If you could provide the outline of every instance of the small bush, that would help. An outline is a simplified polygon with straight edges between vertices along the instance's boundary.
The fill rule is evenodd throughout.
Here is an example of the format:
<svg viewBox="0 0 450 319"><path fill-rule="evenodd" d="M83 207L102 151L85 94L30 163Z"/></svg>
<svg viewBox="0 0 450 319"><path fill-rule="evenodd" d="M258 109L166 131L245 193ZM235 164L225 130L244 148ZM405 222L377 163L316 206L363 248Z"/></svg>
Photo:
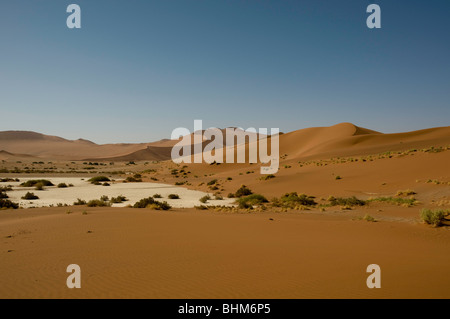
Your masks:
<svg viewBox="0 0 450 319"><path fill-rule="evenodd" d="M0 208L3 209L7 209L11 208L12 209L18 209L19 205L16 203L9 201L11 200L4 199L0 199Z"/></svg>
<svg viewBox="0 0 450 319"><path fill-rule="evenodd" d="M126 178L126 181L129 182L142 182L142 179L141 178L137 178L136 175L132 177L131 176Z"/></svg>
<svg viewBox="0 0 450 319"><path fill-rule="evenodd" d="M292 193L287 193L283 195L280 199L274 198L272 201L273 206L279 207L290 208L294 208L300 206L313 206L317 204L314 199L316 197L305 195L307 194L302 194L298 195L297 192L290 192Z"/></svg>
<svg viewBox="0 0 450 319"><path fill-rule="evenodd" d="M212 198L208 195L206 195L202 197L198 200L202 203L205 203Z"/></svg>
<svg viewBox="0 0 450 319"><path fill-rule="evenodd" d="M396 195L397 196L401 197L404 196L410 196L418 194L415 191L411 190L406 190L404 191L398 191Z"/></svg>
<svg viewBox="0 0 450 319"><path fill-rule="evenodd" d="M373 217L367 214L363 217L363 220L370 222L376 222L376 219Z"/></svg>
<svg viewBox="0 0 450 319"><path fill-rule="evenodd" d="M169 194L168 197L170 199L179 199L180 198L178 194Z"/></svg>
<svg viewBox="0 0 450 319"><path fill-rule="evenodd" d="M26 182L21 183L20 186L25 187L33 187L37 185L38 184L42 184L42 186L54 186L54 184L48 180L40 179L42 180L29 180Z"/></svg>
<svg viewBox="0 0 450 319"><path fill-rule="evenodd" d="M213 185L217 183L217 179L214 179L210 181L207 183L207 186L209 186Z"/></svg>
<svg viewBox="0 0 450 319"><path fill-rule="evenodd" d="M0 199L6 199L10 197L4 192L0 191Z"/></svg>
<svg viewBox="0 0 450 319"><path fill-rule="evenodd" d="M243 197L242 197L236 200L236 204L237 203L239 208L252 208L252 206L256 205L260 205L264 203L267 203L268 201L264 196L257 194L253 194Z"/></svg>
<svg viewBox="0 0 450 319"><path fill-rule="evenodd" d="M99 199L101 200L91 200L87 202L87 206L90 207L109 207L110 205L110 203L106 201Z"/></svg>
<svg viewBox="0 0 450 319"><path fill-rule="evenodd" d="M59 188L67 188L68 187L67 184L63 183L60 183L56 186Z"/></svg>
<svg viewBox="0 0 450 319"><path fill-rule="evenodd" d="M202 210L208 210L208 207L204 205L200 205L198 206L194 206L195 209Z"/></svg>
<svg viewBox="0 0 450 319"><path fill-rule="evenodd" d="M344 198L340 197L336 198L332 196L328 198L328 201L330 201L330 205L333 206L339 206L337 205L346 206L362 206L366 205L366 201L360 200L353 196L349 198Z"/></svg>
<svg viewBox="0 0 450 319"><path fill-rule="evenodd" d="M245 196L251 195L252 193L252 192L247 186L243 185L236 191L236 193L234 195L239 198Z"/></svg>
<svg viewBox="0 0 450 319"><path fill-rule="evenodd" d="M268 174L268 175L261 177L260 176L260 180L267 180L275 178L275 175L271 174Z"/></svg>
<svg viewBox="0 0 450 319"><path fill-rule="evenodd" d="M133 206L133 208L150 208L158 210L169 210L171 207L166 201L162 202L157 201L152 198L153 197L149 197L147 198L141 199L140 201L136 202Z"/></svg>
<svg viewBox="0 0 450 319"><path fill-rule="evenodd" d="M230 193L226 196L229 198L235 198L236 197L234 193Z"/></svg>
<svg viewBox="0 0 450 319"><path fill-rule="evenodd" d="M73 205L85 205L88 203L84 200L81 200L79 197L76 202L75 201Z"/></svg>
<svg viewBox="0 0 450 319"><path fill-rule="evenodd" d="M449 213L450 215L450 211L438 210L422 209L420 213L420 218L421 216L422 221L435 227L441 226L445 218Z"/></svg>
<svg viewBox="0 0 450 319"><path fill-rule="evenodd" d="M163 197L159 194L155 194L154 193L153 198L161 198Z"/></svg>
<svg viewBox="0 0 450 319"><path fill-rule="evenodd" d="M22 197L21 197L22 199L27 200L36 200L40 198L33 193L28 192Z"/></svg>
<svg viewBox="0 0 450 319"><path fill-rule="evenodd" d="M121 203L128 200L125 196L120 195L116 197L112 197L110 200L111 205L112 204L117 203Z"/></svg>
<svg viewBox="0 0 450 319"><path fill-rule="evenodd" d="M108 177L104 176L96 176L98 177L94 177L88 180L90 182L95 185L100 185L100 182L108 182L111 180Z"/></svg>
<svg viewBox="0 0 450 319"><path fill-rule="evenodd" d="M334 178L337 180L341 180L342 178L342 177L338 175Z"/></svg>

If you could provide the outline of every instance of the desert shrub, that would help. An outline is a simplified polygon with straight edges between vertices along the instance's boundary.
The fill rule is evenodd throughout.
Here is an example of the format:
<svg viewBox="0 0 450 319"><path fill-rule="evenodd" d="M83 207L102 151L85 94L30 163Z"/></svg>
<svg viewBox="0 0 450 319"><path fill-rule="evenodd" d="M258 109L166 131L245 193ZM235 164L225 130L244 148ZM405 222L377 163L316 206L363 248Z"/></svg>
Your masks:
<svg viewBox="0 0 450 319"><path fill-rule="evenodd" d="M97 177L90 178L88 181L95 185L100 185L100 182L108 182L111 180L108 177L104 176L95 176Z"/></svg>
<svg viewBox="0 0 450 319"><path fill-rule="evenodd" d="M376 219L373 217L367 214L363 217L363 220L370 222L376 222Z"/></svg>
<svg viewBox="0 0 450 319"><path fill-rule="evenodd" d="M120 195L116 197L111 197L110 202L111 204L116 203L121 203L128 200L125 196L121 195Z"/></svg>
<svg viewBox="0 0 450 319"><path fill-rule="evenodd" d="M81 200L79 197L76 202L75 201L73 205L85 205L88 203L84 200Z"/></svg>
<svg viewBox="0 0 450 319"><path fill-rule="evenodd" d="M331 206L339 206L337 205L344 206L362 206L366 205L366 201L357 199L355 196L349 197L350 198L336 197L338 198L331 196L328 198L328 202L329 200Z"/></svg>
<svg viewBox="0 0 450 319"><path fill-rule="evenodd" d="M236 197L234 193L230 193L226 196L229 198L235 198Z"/></svg>
<svg viewBox="0 0 450 319"><path fill-rule="evenodd" d="M207 186L209 186L213 185L217 183L217 179L214 179L210 181L207 183Z"/></svg>
<svg viewBox="0 0 450 319"><path fill-rule="evenodd" d="M91 200L87 202L87 206L90 207L108 207L112 205L107 201L105 201L101 199L97 200Z"/></svg>
<svg viewBox="0 0 450 319"><path fill-rule="evenodd" d="M237 202L239 208L250 208L255 205L260 205L269 201L263 196L258 194L252 194L247 196L238 198L236 201L236 204Z"/></svg>
<svg viewBox="0 0 450 319"><path fill-rule="evenodd" d="M142 179L137 177L136 176L135 174L132 178L131 176L126 178L126 181L129 182L142 182ZM137 175L141 176L138 174L137 174Z"/></svg>
<svg viewBox="0 0 450 319"><path fill-rule="evenodd" d="M298 195L297 192L290 192L292 193L287 193L282 196L278 199L276 198L272 200L272 204L277 207L294 208L300 206L313 206L317 204L314 199L316 197L305 195L307 194L302 194Z"/></svg>
<svg viewBox="0 0 450 319"><path fill-rule="evenodd" d="M1 191L0 192L0 199L6 199L10 197L5 193L6 192Z"/></svg>
<svg viewBox="0 0 450 319"><path fill-rule="evenodd" d="M231 181L232 179L232 177L227 177L227 179L225 180Z"/></svg>
<svg viewBox="0 0 450 319"><path fill-rule="evenodd" d="M342 177L338 175L334 178L337 180L341 180L342 178Z"/></svg>
<svg viewBox="0 0 450 319"><path fill-rule="evenodd" d="M6 192L11 191L13 190L11 185L7 185L9 186L0 186L0 192Z"/></svg>
<svg viewBox="0 0 450 319"><path fill-rule="evenodd" d="M202 210L208 210L208 207L204 205L200 205L198 206L194 206L195 209Z"/></svg>
<svg viewBox="0 0 450 319"><path fill-rule="evenodd" d="M239 198L245 196L251 195L252 193L252 192L247 186L243 185L235 192L234 196Z"/></svg>
<svg viewBox="0 0 450 319"><path fill-rule="evenodd" d="M212 198L208 195L206 195L202 197L198 200L202 203L205 203Z"/></svg>
<svg viewBox="0 0 450 319"><path fill-rule="evenodd" d="M29 192L28 192L22 197L21 197L22 199L27 200L36 200L40 198L33 193Z"/></svg>
<svg viewBox="0 0 450 319"><path fill-rule="evenodd" d="M223 200L223 198L220 194L216 194L214 199L217 200Z"/></svg>
<svg viewBox="0 0 450 319"><path fill-rule="evenodd" d="M450 215L450 211L438 210L422 209L420 213L420 218L421 216L422 221L435 227L441 226L445 218L449 213Z"/></svg>
<svg viewBox="0 0 450 319"><path fill-rule="evenodd" d="M101 185L103 186L107 186L105 187L110 186L110 184L106 182L105 182Z"/></svg>
<svg viewBox="0 0 450 319"><path fill-rule="evenodd" d="M68 187L67 184L63 183L60 183L56 186L59 188L67 188Z"/></svg>
<svg viewBox="0 0 450 319"><path fill-rule="evenodd" d="M178 194L169 194L168 197L170 199L179 199L180 198Z"/></svg>
<svg viewBox="0 0 450 319"><path fill-rule="evenodd" d="M272 174L270 174L260 177L260 180L267 180L275 178L276 176Z"/></svg>
<svg viewBox="0 0 450 319"><path fill-rule="evenodd" d="M20 206L18 204L10 201L11 200L5 199L0 199L0 208L3 209L7 209L9 208L16 209Z"/></svg>
<svg viewBox="0 0 450 319"><path fill-rule="evenodd" d="M37 184L41 184L43 186L54 186L54 185L51 181L42 179L38 180L29 180L20 184L20 186L25 187L33 187L37 185Z"/></svg>
<svg viewBox="0 0 450 319"><path fill-rule="evenodd" d="M171 207L166 201L162 202L157 201L152 198L153 197L149 197L147 198L141 199L140 201L136 202L133 206L133 208L150 208L158 210L169 210Z"/></svg>
<svg viewBox="0 0 450 319"><path fill-rule="evenodd" d="M101 200L106 202L109 201L109 197L105 195L102 195L100 199Z"/></svg>
<svg viewBox="0 0 450 319"><path fill-rule="evenodd" d="M161 198L163 197L159 194L155 194L154 193L153 198Z"/></svg>
<svg viewBox="0 0 450 319"><path fill-rule="evenodd" d="M415 191L411 190L406 190L404 191L398 191L396 195L397 196L410 196L418 194Z"/></svg>

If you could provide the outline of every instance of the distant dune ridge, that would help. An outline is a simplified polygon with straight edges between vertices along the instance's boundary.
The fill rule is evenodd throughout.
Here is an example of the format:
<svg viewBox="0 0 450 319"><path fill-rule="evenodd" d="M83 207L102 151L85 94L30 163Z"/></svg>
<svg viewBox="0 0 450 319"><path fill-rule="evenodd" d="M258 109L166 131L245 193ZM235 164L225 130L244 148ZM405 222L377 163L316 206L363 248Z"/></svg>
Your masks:
<svg viewBox="0 0 450 319"><path fill-rule="evenodd" d="M298 130L284 134L280 134L280 155L289 154L289 159L323 158L333 156L346 156L372 154L389 151L396 151L433 146L442 146L450 144L450 127L439 127L403 133L385 134L348 123L342 123L329 127L315 127ZM0 135L0 159L6 159L30 157L45 159L75 160L124 161L156 160L161 161L170 159L172 147L180 141L165 139L159 141L147 143L132 143L106 144L100 145L84 139L68 140L60 137L25 131L2 131ZM211 142L204 139L202 148ZM242 130L237 134L244 134Z"/></svg>

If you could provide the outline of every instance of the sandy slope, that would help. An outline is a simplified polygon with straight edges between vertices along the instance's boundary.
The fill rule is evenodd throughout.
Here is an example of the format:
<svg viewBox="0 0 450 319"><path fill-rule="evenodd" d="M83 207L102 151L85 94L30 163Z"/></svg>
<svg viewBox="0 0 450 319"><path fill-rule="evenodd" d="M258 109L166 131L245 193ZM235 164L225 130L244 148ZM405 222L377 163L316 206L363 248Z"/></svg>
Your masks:
<svg viewBox="0 0 450 319"><path fill-rule="evenodd" d="M375 223L353 220L348 215L340 213L310 213L282 214L278 213L234 214L193 211L189 210L165 212L131 209L88 209L88 215L82 215L80 208L67 215L65 209L55 208L20 211L0 211L0 298L450 298L450 279L446 275L450 261L450 232L446 229L431 229L421 224L386 221ZM66 267L73 263L80 265L82 273L82 289L70 290L64 285L67 277ZM373 263L380 265L382 272L382 289L369 290L366 285L366 267Z"/></svg>

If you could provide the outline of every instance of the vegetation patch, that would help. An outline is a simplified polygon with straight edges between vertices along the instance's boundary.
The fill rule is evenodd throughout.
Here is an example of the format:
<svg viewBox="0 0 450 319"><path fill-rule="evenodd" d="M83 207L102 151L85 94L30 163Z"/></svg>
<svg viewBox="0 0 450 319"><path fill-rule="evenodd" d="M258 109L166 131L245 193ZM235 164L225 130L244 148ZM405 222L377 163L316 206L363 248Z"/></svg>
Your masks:
<svg viewBox="0 0 450 319"><path fill-rule="evenodd" d="M247 196L241 197L236 200L236 204L237 203L239 208L244 208L242 209L251 208L256 205L260 205L264 203L267 203L268 201L263 195L257 194L252 194Z"/></svg>
<svg viewBox="0 0 450 319"><path fill-rule="evenodd" d="M435 227L441 226L446 216L450 215L450 210L438 210L422 209L420 213L421 218L424 223L429 224Z"/></svg>
<svg viewBox="0 0 450 319"><path fill-rule="evenodd" d="M366 205L367 202L359 199L354 196L347 198L339 197L335 197L331 196L328 198L328 202L329 200L331 206L351 206L349 207L356 206L362 206Z"/></svg>
<svg viewBox="0 0 450 319"><path fill-rule="evenodd" d="M37 185L37 184L41 184L43 186L54 186L54 185L51 181L43 179L39 179L41 180L29 180L20 184L20 186L25 187L33 187Z"/></svg>
<svg viewBox="0 0 450 319"><path fill-rule="evenodd" d="M169 210L171 207L166 201L162 202L157 201L152 198L153 197L149 197L140 200L133 205L133 208L149 208L157 210Z"/></svg>
<svg viewBox="0 0 450 319"><path fill-rule="evenodd" d="M19 207L20 206L16 203L9 201L11 200L5 199L0 199L0 209L18 209Z"/></svg>
<svg viewBox="0 0 450 319"><path fill-rule="evenodd" d="M297 192L290 192L292 193L288 193L284 194L281 198L274 198L272 201L272 205L276 207L291 208L295 208L301 206L313 206L317 205L317 204L314 199L316 197L305 195L307 194L302 194L298 195Z"/></svg>
<svg viewBox="0 0 450 319"><path fill-rule="evenodd" d="M104 176L96 176L98 177L94 177L88 180L90 182L95 185L99 185L101 181L102 182L108 182L111 180L108 177Z"/></svg>
<svg viewBox="0 0 450 319"><path fill-rule="evenodd" d="M22 197L21 197L22 199L27 200L36 200L40 198L33 193L29 192L28 192Z"/></svg>

